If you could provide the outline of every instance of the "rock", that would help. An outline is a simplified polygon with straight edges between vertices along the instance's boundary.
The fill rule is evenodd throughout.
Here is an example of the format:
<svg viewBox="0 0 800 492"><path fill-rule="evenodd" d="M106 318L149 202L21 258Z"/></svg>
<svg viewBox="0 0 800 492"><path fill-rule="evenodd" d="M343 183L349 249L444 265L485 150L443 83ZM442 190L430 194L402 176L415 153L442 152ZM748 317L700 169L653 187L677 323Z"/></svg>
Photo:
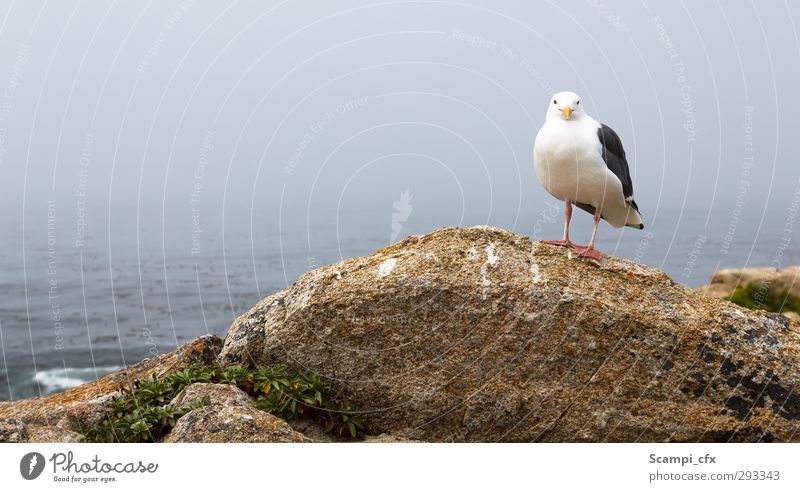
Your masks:
<svg viewBox="0 0 800 492"><path fill-rule="evenodd" d="M27 442L34 443L51 443L55 442L66 443L75 443L83 441L83 434L54 426L42 426L32 425L26 426Z"/></svg>
<svg viewBox="0 0 800 492"><path fill-rule="evenodd" d="M15 419L2 419L0 422L0 442L5 443L21 443L28 442L28 435L24 424L21 420Z"/></svg>
<svg viewBox="0 0 800 492"><path fill-rule="evenodd" d="M416 443L420 441L408 439L404 437L386 434L382 434L377 436L365 436L363 440L364 443Z"/></svg>
<svg viewBox="0 0 800 492"><path fill-rule="evenodd" d="M63 406L63 416L58 422L56 426L63 429L80 432L97 425L106 417L107 409L105 404L107 400L106 398L100 398L84 402L77 402Z"/></svg>
<svg viewBox="0 0 800 492"><path fill-rule="evenodd" d="M794 266L781 269L767 268L722 269L716 272L711 278L709 285L696 289L700 292L711 297L722 298L730 296L737 287L742 287L748 284L763 285L782 293L789 292L792 296L800 298L800 266Z"/></svg>
<svg viewBox="0 0 800 492"><path fill-rule="evenodd" d="M209 405L191 411L180 418L168 435L164 438L164 442L178 443L219 442L267 442L271 443L312 442L308 438L293 430L291 426L281 419L254 407L252 398L236 386L223 384L197 383L187 387L173 399L172 404L179 406L190 405L207 396L210 401Z"/></svg>
<svg viewBox="0 0 800 492"><path fill-rule="evenodd" d="M353 440L343 436L338 436L332 433L326 433L323 426L309 418L302 418L286 422L294 429L294 430L314 442L319 443L342 442L349 442Z"/></svg>
<svg viewBox="0 0 800 492"><path fill-rule="evenodd" d="M67 442L80 442L83 436L76 432L55 426L48 426L33 424L27 424L20 420L16 419L5 419L0 421L0 442L17 443Z"/></svg>
<svg viewBox="0 0 800 492"><path fill-rule="evenodd" d="M206 335L190 342L173 351L144 360L124 370L109 374L95 381L61 392L40 397L21 400L0 402L0 422L19 421L28 429L35 428L52 428L35 435L34 438L42 442L46 439L69 439L62 442L72 442L74 432L90 427L104 418L106 402L119 392L120 388L153 373L161 374L196 364L208 364L214 361L221 348L222 341L217 335ZM0 442L7 441L4 427L0 424ZM52 430L56 428L67 432L56 432Z"/></svg>
<svg viewBox="0 0 800 492"><path fill-rule="evenodd" d="M193 410L179 419L170 433L164 438L164 442L171 443L210 443L214 442L259 443L299 443L312 441L294 430L284 421L270 414L251 407L233 406L210 406Z"/></svg>
<svg viewBox="0 0 800 492"><path fill-rule="evenodd" d="M202 383L194 383L184 388L171 402L174 406L179 407L194 405L199 403L204 397L208 397L210 404L222 406L252 406L253 400L248 394L236 386L228 384Z"/></svg>
<svg viewBox="0 0 800 492"><path fill-rule="evenodd" d="M544 245L496 228L442 229L422 237L410 237L367 257L351 259L303 274L293 286L264 299L233 323L218 359L221 364L286 365L291 371L312 371L332 379L362 411L368 434L391 434L424 441L800 441L800 343L797 324L780 315L749 311L724 301L705 297L672 281L664 272L607 255L601 263L574 257L568 249Z"/></svg>

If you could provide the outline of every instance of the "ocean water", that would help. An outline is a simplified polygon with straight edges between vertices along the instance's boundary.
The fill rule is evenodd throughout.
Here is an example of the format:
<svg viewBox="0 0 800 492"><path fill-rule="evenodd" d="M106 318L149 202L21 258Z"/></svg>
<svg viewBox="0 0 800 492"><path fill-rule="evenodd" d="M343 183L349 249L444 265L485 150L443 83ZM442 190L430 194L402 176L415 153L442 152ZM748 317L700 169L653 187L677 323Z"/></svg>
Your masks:
<svg viewBox="0 0 800 492"><path fill-rule="evenodd" d="M305 215L256 228L247 213L205 223L200 251L191 249L197 242L185 220L180 223L108 220L108 224L79 247L72 241L74 230L48 226L44 221L7 222L2 225L8 236L0 251L0 350L0 399L18 399L45 394L74 386L169 350L207 332L224 336L230 323L258 300L291 284L303 272L344 258L365 255L409 234L423 234L445 225L473 225L485 223L484 217L464 217L454 223L430 214L393 208L391 199L384 208L346 212L347 220L307 221ZM692 286L703 285L717 268L800 264L800 254L785 230L785 214L778 213L763 222L758 218L738 218L732 233L730 217L712 217L702 212L661 211L645 230L602 228L597 242L601 250L663 269L679 282ZM537 238L558 238L561 233L562 209L550 203L523 213L497 213L489 223ZM591 217L579 213L573 221L573 240L585 241L591 229Z"/></svg>

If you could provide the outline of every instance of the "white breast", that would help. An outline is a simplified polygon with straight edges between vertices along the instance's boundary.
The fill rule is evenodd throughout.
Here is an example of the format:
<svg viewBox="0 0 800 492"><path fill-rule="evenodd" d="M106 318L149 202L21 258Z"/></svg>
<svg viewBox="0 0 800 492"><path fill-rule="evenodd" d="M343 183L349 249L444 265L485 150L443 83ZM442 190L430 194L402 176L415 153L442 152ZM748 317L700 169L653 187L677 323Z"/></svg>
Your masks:
<svg viewBox="0 0 800 492"><path fill-rule="evenodd" d="M627 217L627 206L625 202L620 181L607 167L601 156L601 147L597 134L599 123L585 114L578 120L551 119L546 122L537 135L534 148L535 168L537 176L546 190L556 198L590 205L601 210L603 217L616 228L624 225Z"/></svg>

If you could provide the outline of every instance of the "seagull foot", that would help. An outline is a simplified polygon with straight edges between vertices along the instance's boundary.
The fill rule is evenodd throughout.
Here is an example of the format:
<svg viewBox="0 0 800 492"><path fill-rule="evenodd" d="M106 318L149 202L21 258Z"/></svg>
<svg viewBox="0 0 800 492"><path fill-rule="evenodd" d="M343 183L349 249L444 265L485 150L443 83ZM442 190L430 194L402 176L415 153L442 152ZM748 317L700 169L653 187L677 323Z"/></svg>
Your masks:
<svg viewBox="0 0 800 492"><path fill-rule="evenodd" d="M602 257L601 252L593 247L589 246L581 246L575 245L574 249L578 254L579 257L591 258L595 260L600 261Z"/></svg>
<svg viewBox="0 0 800 492"><path fill-rule="evenodd" d="M569 241L561 240L542 240L541 243L546 244L559 246L564 247L574 247L575 245Z"/></svg>

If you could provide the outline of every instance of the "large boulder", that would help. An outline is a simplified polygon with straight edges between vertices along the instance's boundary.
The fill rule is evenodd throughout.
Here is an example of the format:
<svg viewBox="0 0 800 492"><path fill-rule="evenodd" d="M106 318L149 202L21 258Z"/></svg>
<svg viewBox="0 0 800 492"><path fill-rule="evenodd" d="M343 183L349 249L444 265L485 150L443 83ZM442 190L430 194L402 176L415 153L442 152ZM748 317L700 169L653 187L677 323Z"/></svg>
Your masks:
<svg viewBox="0 0 800 492"><path fill-rule="evenodd" d="M332 379L363 412L368 432L429 441L800 441L800 342L797 325L781 315L752 312L722 300L704 297L674 282L663 272L607 255L601 263L576 257L568 249L545 245L497 228L442 229L422 237L411 237L367 257L349 259L302 275L294 285L261 301L232 325L218 359L221 364L283 364L295 371L313 371Z"/></svg>
<svg viewBox="0 0 800 492"><path fill-rule="evenodd" d="M192 410L178 419L174 427L163 441L168 443L231 442L252 442L288 443L311 442L308 438L292 429L285 421L268 413L259 410L254 407L252 398L236 386L225 384L196 383L187 387L173 399L172 404L178 407L199 403L206 396L209 404Z"/></svg>

